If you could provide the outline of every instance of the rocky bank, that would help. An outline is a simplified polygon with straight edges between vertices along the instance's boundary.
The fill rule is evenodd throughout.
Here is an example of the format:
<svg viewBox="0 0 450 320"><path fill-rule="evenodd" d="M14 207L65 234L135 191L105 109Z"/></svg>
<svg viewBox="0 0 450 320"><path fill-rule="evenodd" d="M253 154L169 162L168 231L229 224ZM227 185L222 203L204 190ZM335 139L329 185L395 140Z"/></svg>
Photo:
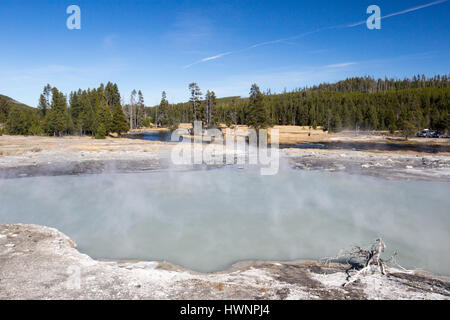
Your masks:
<svg viewBox="0 0 450 320"><path fill-rule="evenodd" d="M396 269L388 269L388 276L382 276L378 271L362 276L352 284L342 287L346 280L348 265L334 263L325 265L314 261L280 262L241 262L226 271L208 274L196 273L165 262L121 261L97 261L77 251L75 243L65 235L55 229L42 226L17 224L17 225L0 225L0 299L296 299L450 299L450 279L420 272L406 272Z"/></svg>

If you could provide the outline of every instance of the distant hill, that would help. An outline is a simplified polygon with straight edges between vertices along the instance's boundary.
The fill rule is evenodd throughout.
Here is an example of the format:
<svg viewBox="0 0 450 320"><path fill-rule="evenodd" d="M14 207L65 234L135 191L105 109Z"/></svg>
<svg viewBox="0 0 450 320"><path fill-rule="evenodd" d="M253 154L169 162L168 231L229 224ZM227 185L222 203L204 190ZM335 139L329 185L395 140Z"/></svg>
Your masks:
<svg viewBox="0 0 450 320"><path fill-rule="evenodd" d="M29 111L36 112L37 109L29 106L23 103L17 101L7 96L3 95L0 94L0 123L4 123L6 120L8 115L11 108L16 107L24 111Z"/></svg>
<svg viewBox="0 0 450 320"><path fill-rule="evenodd" d="M1 102L5 102L8 103L12 108L12 106L16 106L24 108L29 108L34 110L35 108L29 106L25 104L15 100L7 96L0 94L0 100Z"/></svg>
<svg viewBox="0 0 450 320"><path fill-rule="evenodd" d="M230 97L226 97L218 98L216 99L217 103L230 103L230 102L238 100L243 99L242 97L238 96L232 96Z"/></svg>

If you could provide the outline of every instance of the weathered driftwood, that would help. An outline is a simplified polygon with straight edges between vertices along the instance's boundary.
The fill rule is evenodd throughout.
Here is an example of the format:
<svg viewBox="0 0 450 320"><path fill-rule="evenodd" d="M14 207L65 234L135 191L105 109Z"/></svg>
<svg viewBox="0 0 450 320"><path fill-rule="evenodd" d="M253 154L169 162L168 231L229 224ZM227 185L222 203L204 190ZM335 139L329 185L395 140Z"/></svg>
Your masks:
<svg viewBox="0 0 450 320"><path fill-rule="evenodd" d="M353 250L352 254L353 256L361 258L365 260L364 267L360 270L350 279L350 275L348 272L347 282L343 284L344 287L353 282L357 280L360 275L365 273L370 270L372 265L378 265L380 270L381 274L386 275L386 270L385 265L383 261L380 257L381 253L386 249L386 245L384 243L381 238L375 240L375 242L369 250L365 250L358 246Z"/></svg>
<svg viewBox="0 0 450 320"><path fill-rule="evenodd" d="M380 255L386 250L386 246L381 237L375 240L370 249L365 249L359 246L356 246L350 250L346 251L342 251L335 257L326 259L326 264L332 260L339 260L346 259L346 262L352 266L347 271L347 277L346 281L343 285L344 287L356 281L359 277L367 272L372 270L372 266L377 265L382 275L386 275L386 270L389 263L392 263L406 272L410 272L399 265L395 260L396 252L389 259L383 260ZM349 272L357 269L357 272L352 276Z"/></svg>

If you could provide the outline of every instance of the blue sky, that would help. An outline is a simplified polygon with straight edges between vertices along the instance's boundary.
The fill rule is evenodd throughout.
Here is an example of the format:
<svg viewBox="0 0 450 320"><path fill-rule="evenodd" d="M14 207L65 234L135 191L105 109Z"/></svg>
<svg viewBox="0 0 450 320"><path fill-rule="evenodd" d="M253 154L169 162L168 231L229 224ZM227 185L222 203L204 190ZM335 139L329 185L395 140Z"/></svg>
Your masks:
<svg viewBox="0 0 450 320"><path fill-rule="evenodd" d="M128 102L131 89L142 89L147 106L159 103L162 90L166 90L170 103L188 100L188 83L196 81L204 91L211 89L220 97L234 95L246 96L252 83L256 83L264 90L269 88L274 92L325 82L332 82L352 76L403 77L422 73L428 76L450 73L450 1L407 0L275 1L152 1L110 0L106 1L54 0L1 0L0 5L0 92L35 107L44 84L50 83L66 93L79 88L97 87L100 83L110 81L118 83L123 99ZM380 6L382 17L397 13L382 20L382 30L369 30L365 24L349 27L368 18L367 7L373 4ZM81 30L68 30L66 8L73 3L81 8Z"/></svg>

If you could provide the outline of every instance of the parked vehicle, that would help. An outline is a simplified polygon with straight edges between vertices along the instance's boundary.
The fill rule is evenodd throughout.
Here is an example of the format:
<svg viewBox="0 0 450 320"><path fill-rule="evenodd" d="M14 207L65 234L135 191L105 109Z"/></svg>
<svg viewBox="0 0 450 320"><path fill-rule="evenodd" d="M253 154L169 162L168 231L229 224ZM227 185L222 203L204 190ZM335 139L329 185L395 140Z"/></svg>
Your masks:
<svg viewBox="0 0 450 320"><path fill-rule="evenodd" d="M425 129L423 130L418 133L417 132L417 137L421 137L424 138L428 137L429 131L431 130L427 129Z"/></svg>
<svg viewBox="0 0 450 320"><path fill-rule="evenodd" d="M425 129L417 133L416 137L429 138L445 138L449 136L447 135L446 137L442 131L431 130L429 129Z"/></svg>

